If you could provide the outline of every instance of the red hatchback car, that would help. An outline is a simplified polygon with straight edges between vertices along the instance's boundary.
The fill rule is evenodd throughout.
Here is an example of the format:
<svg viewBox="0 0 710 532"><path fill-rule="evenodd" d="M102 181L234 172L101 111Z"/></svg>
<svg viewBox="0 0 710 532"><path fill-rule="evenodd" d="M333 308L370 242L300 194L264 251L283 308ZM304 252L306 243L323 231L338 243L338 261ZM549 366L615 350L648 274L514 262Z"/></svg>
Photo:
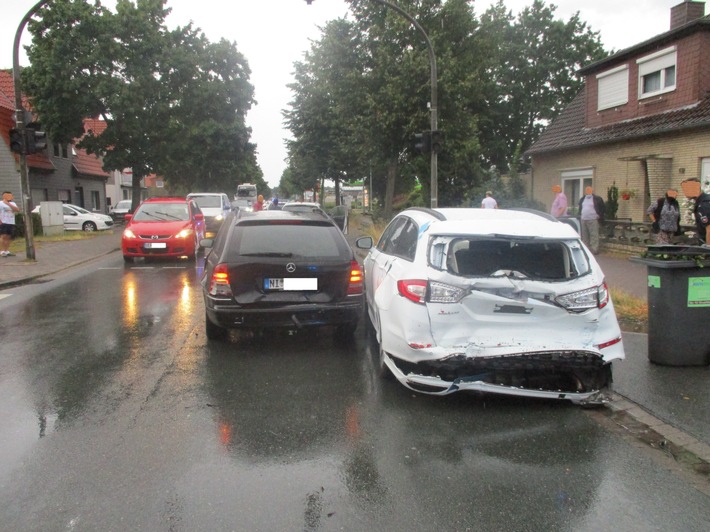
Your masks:
<svg viewBox="0 0 710 532"><path fill-rule="evenodd" d="M125 262L132 262L137 257L194 258L199 250L199 241L204 238L205 226L204 216L197 204L192 200L176 197L157 197L144 200L132 215L126 215L127 224L122 234L122 251Z"/></svg>

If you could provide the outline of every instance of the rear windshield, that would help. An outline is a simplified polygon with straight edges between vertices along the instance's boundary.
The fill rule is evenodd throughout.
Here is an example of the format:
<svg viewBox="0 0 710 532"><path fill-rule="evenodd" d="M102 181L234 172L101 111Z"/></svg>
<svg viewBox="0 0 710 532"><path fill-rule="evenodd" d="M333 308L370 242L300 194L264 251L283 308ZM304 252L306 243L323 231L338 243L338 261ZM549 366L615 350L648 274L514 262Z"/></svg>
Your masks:
<svg viewBox="0 0 710 532"><path fill-rule="evenodd" d="M298 223L300 224L261 224L257 225L243 224L235 233L237 238L236 255L246 255L257 256L262 255L291 256L295 258L341 258L349 256L349 249L338 229L334 225Z"/></svg>
<svg viewBox="0 0 710 532"><path fill-rule="evenodd" d="M432 266L456 275L468 277L490 277L503 276L547 280L563 280L578 277L589 272L590 268L588 260L577 240L520 240L503 238L491 239L450 238L436 237L431 245L430 262Z"/></svg>
<svg viewBox="0 0 710 532"><path fill-rule="evenodd" d="M254 188L239 188L237 191L237 197L243 198L256 197L257 195L257 190Z"/></svg>
<svg viewBox="0 0 710 532"><path fill-rule="evenodd" d="M133 217L134 221L185 221L189 220L188 208L186 203L145 203L139 207Z"/></svg>
<svg viewBox="0 0 710 532"><path fill-rule="evenodd" d="M190 198L194 200L201 209L208 208L222 208L221 196L190 196Z"/></svg>

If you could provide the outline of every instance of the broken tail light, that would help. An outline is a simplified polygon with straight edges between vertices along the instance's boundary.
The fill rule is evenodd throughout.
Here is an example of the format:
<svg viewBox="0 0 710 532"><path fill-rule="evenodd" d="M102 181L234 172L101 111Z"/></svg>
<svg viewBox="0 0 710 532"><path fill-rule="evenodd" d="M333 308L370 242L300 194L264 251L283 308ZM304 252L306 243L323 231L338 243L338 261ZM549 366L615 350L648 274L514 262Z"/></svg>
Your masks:
<svg viewBox="0 0 710 532"><path fill-rule="evenodd" d="M227 265L223 263L219 263L214 269L210 279L208 293L213 296L220 297L234 297L231 289Z"/></svg>
<svg viewBox="0 0 710 532"><path fill-rule="evenodd" d="M604 282L599 286L559 296L554 300L568 311L575 312L582 312L594 308L602 309L609 303L609 292L607 284Z"/></svg>
<svg viewBox="0 0 710 532"><path fill-rule="evenodd" d="M363 276L361 268L359 264L356 260L352 260L350 264L350 271L348 291L347 290L348 295L359 295L363 293Z"/></svg>

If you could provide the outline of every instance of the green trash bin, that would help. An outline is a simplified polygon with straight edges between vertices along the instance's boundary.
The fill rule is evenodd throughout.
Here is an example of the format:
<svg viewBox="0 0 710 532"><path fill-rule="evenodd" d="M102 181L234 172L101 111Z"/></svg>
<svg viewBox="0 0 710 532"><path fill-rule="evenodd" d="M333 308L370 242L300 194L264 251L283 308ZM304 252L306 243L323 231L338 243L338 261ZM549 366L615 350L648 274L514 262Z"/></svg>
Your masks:
<svg viewBox="0 0 710 532"><path fill-rule="evenodd" d="M647 265L648 285L648 358L653 363L669 366L702 366L710 364L710 247L696 246L649 245L643 257L631 257L630 261Z"/></svg>

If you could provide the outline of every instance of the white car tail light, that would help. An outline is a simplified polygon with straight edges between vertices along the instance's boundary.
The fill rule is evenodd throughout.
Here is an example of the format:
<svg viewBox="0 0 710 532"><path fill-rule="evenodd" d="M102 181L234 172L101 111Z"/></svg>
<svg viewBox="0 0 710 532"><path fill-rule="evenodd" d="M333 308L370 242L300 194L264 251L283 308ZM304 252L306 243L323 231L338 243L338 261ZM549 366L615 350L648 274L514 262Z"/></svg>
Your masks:
<svg viewBox="0 0 710 532"><path fill-rule="evenodd" d="M348 295L359 295L363 293L363 277L361 267L357 261L353 260L350 265L350 274L348 290Z"/></svg>
<svg viewBox="0 0 710 532"><path fill-rule="evenodd" d="M602 285L572 293L559 296L554 300L566 309L573 312L582 312L594 308L603 308L609 303L609 292L606 283L602 283Z"/></svg>
<svg viewBox="0 0 710 532"><path fill-rule="evenodd" d="M419 304L423 304L426 302L427 282L426 280L411 279L413 280L400 280L397 282L397 286L399 294L412 301Z"/></svg>
<svg viewBox="0 0 710 532"><path fill-rule="evenodd" d="M227 265L223 263L219 263L214 269L210 279L208 293L213 296L222 297L234 297L231 289Z"/></svg>
<svg viewBox="0 0 710 532"><path fill-rule="evenodd" d="M415 279L409 280L401 280L397 283L399 294L416 303L423 304L427 302L434 303L456 303L462 299L466 294L467 290L454 286L438 282L429 282L425 280Z"/></svg>

